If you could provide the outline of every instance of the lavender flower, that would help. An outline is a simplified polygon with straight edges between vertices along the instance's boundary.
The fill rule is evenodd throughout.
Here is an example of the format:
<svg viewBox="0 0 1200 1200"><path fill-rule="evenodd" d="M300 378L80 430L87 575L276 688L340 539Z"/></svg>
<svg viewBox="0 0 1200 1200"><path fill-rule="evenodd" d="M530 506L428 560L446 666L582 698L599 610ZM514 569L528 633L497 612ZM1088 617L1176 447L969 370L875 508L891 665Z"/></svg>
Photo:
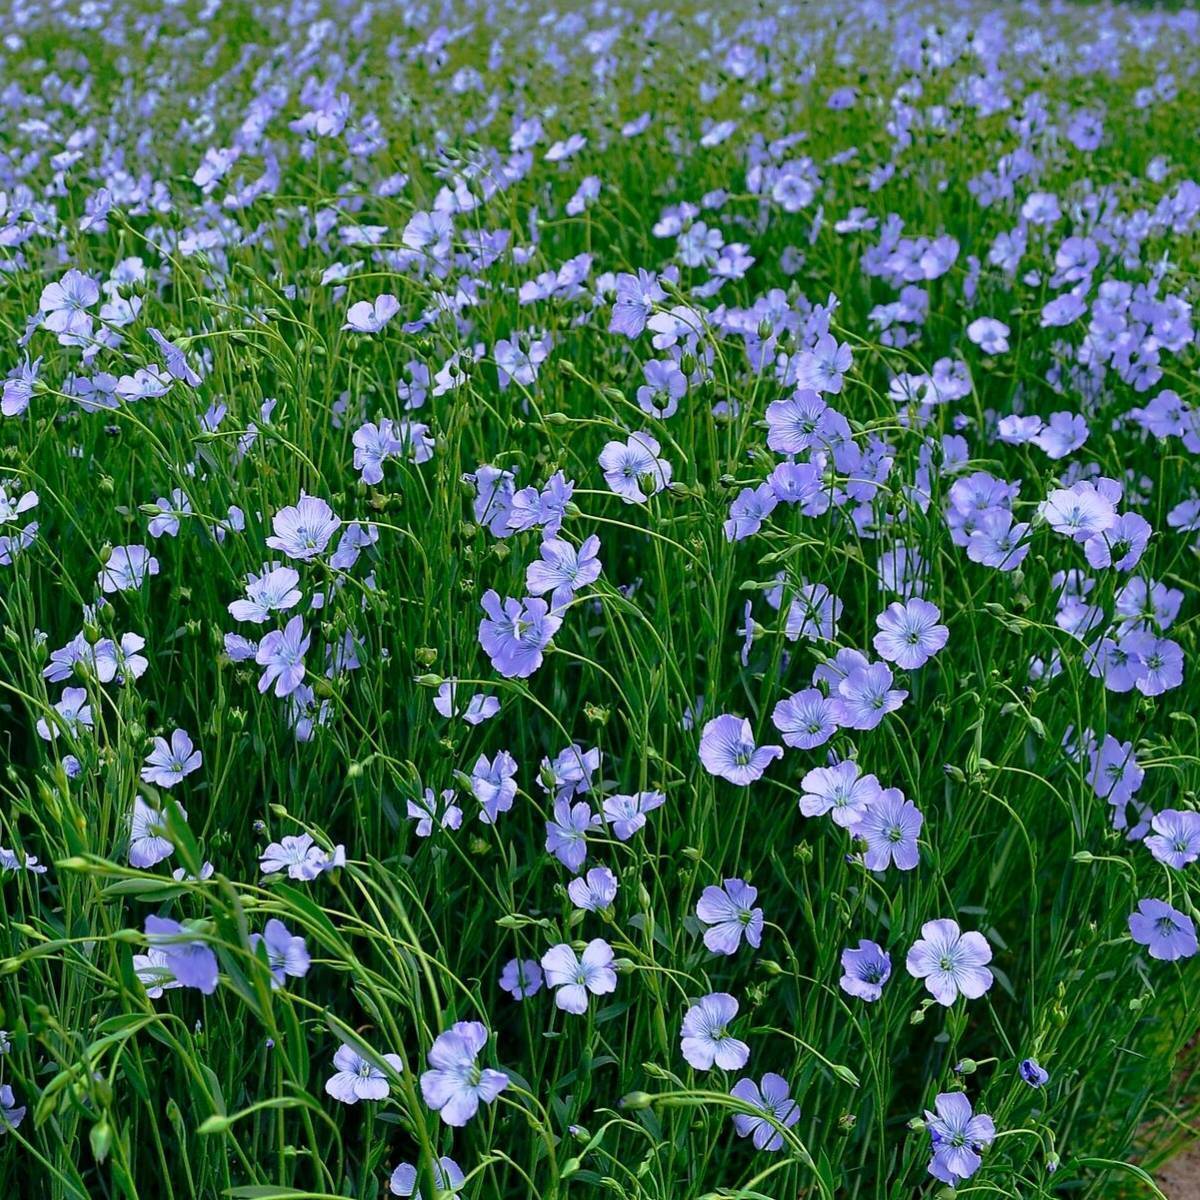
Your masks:
<svg viewBox="0 0 1200 1200"><path fill-rule="evenodd" d="M904 797L900 789L891 788L882 790L873 800L853 831L867 843L863 861L869 870L882 871L893 865L901 870L913 870L919 863L918 839L923 825L923 816L913 803Z"/></svg>
<svg viewBox="0 0 1200 1200"><path fill-rule="evenodd" d="M791 1099L789 1086L784 1078L777 1074L769 1072L763 1075L758 1086L749 1078L739 1080L730 1091L730 1095L751 1107L761 1110L762 1116L738 1112L732 1118L738 1137L751 1137L756 1150L773 1152L783 1147L783 1136L779 1127L789 1128L799 1120L801 1114L798 1105Z"/></svg>
<svg viewBox="0 0 1200 1200"><path fill-rule="evenodd" d="M174 850L174 844L166 837L167 827L165 814L153 809L141 796L134 798L134 805L131 817L130 842L128 854L130 865L140 869L145 869L155 865L170 856ZM187 815L180 805L179 811L183 819L187 820Z"/></svg>
<svg viewBox="0 0 1200 1200"><path fill-rule="evenodd" d="M429 1069L421 1074L420 1083L423 1099L430 1108L438 1112L443 1122L453 1127L465 1126L475 1115L480 1103L491 1104L508 1085L510 1077L502 1071L480 1067L477 1062L478 1055L488 1041L488 1030L480 1022L458 1022L436 1038L428 1054Z"/></svg>
<svg viewBox="0 0 1200 1200"><path fill-rule="evenodd" d="M941 1005L951 1006L960 994L969 999L977 999L992 986L993 976L986 966L992 956L991 948L982 934L972 931L964 934L954 920L940 919L924 923L920 937L908 952L906 966L912 977L924 979L926 988Z"/></svg>
<svg viewBox="0 0 1200 1200"><path fill-rule="evenodd" d="M172 788L187 775L199 769L202 763L201 751L195 750L187 732L177 728L171 735L170 743L159 736L154 739L154 748L148 756L141 772L141 778L147 782L166 788Z"/></svg>
<svg viewBox="0 0 1200 1200"><path fill-rule="evenodd" d="M458 1200L457 1192L465 1183L465 1175L456 1162L447 1156L443 1156L433 1164L434 1183L438 1191L438 1200ZM422 1194L417 1185L419 1176L418 1167L409 1163L400 1163L389 1176L389 1191L396 1196L422 1200Z"/></svg>
<svg viewBox="0 0 1200 1200"><path fill-rule="evenodd" d="M617 977L613 966L614 956L610 945L602 939L595 939L588 943L582 954L578 956L572 947L565 943L554 946L542 956L541 965L547 985L557 989L554 1002L558 1008L569 1013L580 1015L587 1011L588 993L598 996L615 992Z"/></svg>
<svg viewBox="0 0 1200 1200"><path fill-rule="evenodd" d="M572 902L579 910L597 912L609 908L615 898L618 888L617 878L609 868L601 866L589 870L586 875L575 878L568 884L567 893Z"/></svg>
<svg viewBox="0 0 1200 1200"><path fill-rule="evenodd" d="M1049 1075L1033 1058L1026 1058L1020 1062L1019 1067L1020 1076L1028 1085L1034 1088L1042 1088L1049 1080Z"/></svg>
<svg viewBox="0 0 1200 1200"><path fill-rule="evenodd" d="M948 638L948 628L940 623L940 611L936 606L922 599L912 598L903 604L893 603L875 619L880 631L874 636L873 644L880 657L907 670L919 669L945 646Z"/></svg>
<svg viewBox="0 0 1200 1200"><path fill-rule="evenodd" d="M218 979L218 966L216 956L206 943L196 938L193 930L177 921L148 915L145 919L144 930L150 947L161 953L164 966L181 986L195 988L207 996L216 990Z"/></svg>
<svg viewBox="0 0 1200 1200"><path fill-rule="evenodd" d="M697 904L696 915L701 922L708 926L704 933L705 946L713 953L731 955L739 949L743 935L751 947L757 948L760 944L764 920L762 909L754 906L758 890L739 879L725 879L721 887L709 886L704 889Z"/></svg>
<svg viewBox="0 0 1200 1200"><path fill-rule="evenodd" d="M1200 858L1200 812L1166 809L1155 815L1151 823L1153 833L1145 838L1144 843L1157 861L1178 870Z"/></svg>
<svg viewBox="0 0 1200 1200"><path fill-rule="evenodd" d="M614 836L621 841L628 841L647 824L647 814L665 803L666 796L660 791L646 791L631 795L617 794L605 798L603 802L604 819L611 825Z"/></svg>
<svg viewBox="0 0 1200 1200"><path fill-rule="evenodd" d="M543 983L543 974L540 966L535 960L525 960L513 959L508 961L502 970L499 979L499 987L511 995L514 1000L521 1001L536 994L541 988Z"/></svg>
<svg viewBox="0 0 1200 1200"><path fill-rule="evenodd" d="M1167 961L1189 958L1196 954L1198 946L1195 927L1191 918L1161 900L1149 898L1139 901L1138 907L1128 918L1129 931L1135 943L1146 947L1151 958Z"/></svg>
<svg viewBox="0 0 1200 1200"><path fill-rule="evenodd" d="M811 749L826 743L837 729L837 724L834 718L835 703L816 688L809 688L785 698L776 704L772 713L772 722L779 731L786 745L802 749Z"/></svg>
<svg viewBox="0 0 1200 1200"><path fill-rule="evenodd" d="M834 823L843 828L854 829L862 819L869 808L879 797L882 791L874 774L862 775L856 762L847 760L830 767L815 768L807 773L801 782L802 794L799 801L800 811L808 818L830 813Z"/></svg>
<svg viewBox="0 0 1200 1200"><path fill-rule="evenodd" d="M276 513L273 519L273 535L266 539L266 545L298 561L310 561L323 553L340 523L325 500L303 494L296 505L283 508Z"/></svg>
<svg viewBox="0 0 1200 1200"><path fill-rule="evenodd" d="M390 1084L384 1071L344 1042L334 1054L333 1061L336 1072L326 1080L325 1090L328 1095L347 1105L352 1105L362 1101L376 1101L386 1099L390 1092ZM395 1054L386 1054L379 1057L390 1066L395 1073L401 1074L404 1068L400 1057Z"/></svg>
<svg viewBox="0 0 1200 1200"><path fill-rule="evenodd" d="M740 1070L749 1059L749 1046L729 1034L729 1027L737 1014L739 1006L735 997L727 993L714 993L705 996L687 1010L683 1021L681 1033L681 1050L688 1063L697 1070L711 1070L714 1065L723 1070Z"/></svg>
<svg viewBox="0 0 1200 1200"><path fill-rule="evenodd" d="M572 871L578 871L587 856L586 831L601 824L599 815L593 813L589 805L583 800L572 805L568 800L561 799L555 802L552 820L546 822L546 849Z"/></svg>
<svg viewBox="0 0 1200 1200"><path fill-rule="evenodd" d="M747 786L761 777L769 763L783 755L782 747L771 745L756 748L749 720L726 714L709 721L704 726L699 749L700 761L708 772L738 786Z"/></svg>
<svg viewBox="0 0 1200 1200"><path fill-rule="evenodd" d="M942 1182L953 1186L972 1176L982 1163L979 1151L991 1145L995 1137L995 1126L990 1116L973 1114L971 1103L963 1093L940 1093L935 1100L935 1112L925 1111L926 1124L930 1134L933 1156L928 1167L929 1173Z"/></svg>
<svg viewBox="0 0 1200 1200"><path fill-rule="evenodd" d="M257 952L260 945L264 947L267 961L272 975L272 988L282 987L288 977L301 978L307 974L311 963L310 956L303 937L292 935L282 921L272 918L266 923L263 934L252 934L250 938L251 950Z"/></svg>
<svg viewBox="0 0 1200 1200"><path fill-rule="evenodd" d="M880 724L884 716L900 707L908 695L907 691L891 688L893 677L891 670L884 663L876 663L853 669L838 684L838 695L835 701L834 718L841 727L860 730L874 729Z"/></svg>
<svg viewBox="0 0 1200 1200"><path fill-rule="evenodd" d="M306 672L304 658L310 643L310 635L305 633L302 617L298 615L291 618L282 631L275 630L266 634L259 643L255 656L255 662L265 668L258 684L259 693L265 693L274 682L274 694L280 698L289 696L301 686Z"/></svg>
<svg viewBox="0 0 1200 1200"><path fill-rule="evenodd" d="M839 984L843 991L869 1002L877 1001L882 996L882 987L891 976L891 956L875 942L861 938L857 947L844 949L841 955L842 975Z"/></svg>
<svg viewBox="0 0 1200 1200"><path fill-rule="evenodd" d="M544 651L562 624L562 618L551 611L546 602L538 597L521 600L507 598L502 601L496 591L488 589L480 602L487 616L480 621L478 637L480 644L491 660L493 668L508 678L525 678L534 673L542 664Z"/></svg>
<svg viewBox="0 0 1200 1200"><path fill-rule="evenodd" d="M648 433L632 434L625 443L613 441L606 444L601 453L599 462L609 487L627 504L644 504L648 497L661 491L672 481L672 465L660 457L660 443Z"/></svg>

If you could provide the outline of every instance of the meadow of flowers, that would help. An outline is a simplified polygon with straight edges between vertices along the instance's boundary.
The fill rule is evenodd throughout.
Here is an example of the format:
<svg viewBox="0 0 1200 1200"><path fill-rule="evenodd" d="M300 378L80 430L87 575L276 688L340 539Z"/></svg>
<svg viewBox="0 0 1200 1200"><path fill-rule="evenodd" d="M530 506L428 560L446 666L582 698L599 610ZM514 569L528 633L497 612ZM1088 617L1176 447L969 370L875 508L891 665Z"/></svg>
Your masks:
<svg viewBox="0 0 1200 1200"><path fill-rule="evenodd" d="M1199 1026L1200 396L1195 302L1200 285L1200 12L1108 5L917 0L768 5L361 0L13 0L1 35L0 240L0 1183L10 1197L435 1197L653 1200L1160 1196L1152 1174L1198 1128L1191 1045Z"/></svg>

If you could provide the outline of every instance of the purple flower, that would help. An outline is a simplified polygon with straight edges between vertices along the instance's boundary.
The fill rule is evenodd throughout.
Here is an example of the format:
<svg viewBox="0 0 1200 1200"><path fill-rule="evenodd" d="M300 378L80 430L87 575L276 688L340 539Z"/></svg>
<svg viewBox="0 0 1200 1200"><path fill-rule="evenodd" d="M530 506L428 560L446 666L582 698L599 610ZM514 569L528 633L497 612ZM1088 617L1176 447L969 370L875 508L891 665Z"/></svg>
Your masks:
<svg viewBox="0 0 1200 1200"><path fill-rule="evenodd" d="M841 962L843 973L838 985L847 993L869 1002L877 1001L881 996L883 986L891 976L891 956L876 943L867 939L860 939L857 948L847 948L842 951Z"/></svg>
<svg viewBox="0 0 1200 1200"><path fill-rule="evenodd" d="M1033 1058L1026 1058L1019 1063L1019 1071L1021 1078L1030 1086L1034 1088L1041 1088L1049 1081L1049 1074Z"/></svg>
<svg viewBox="0 0 1200 1200"><path fill-rule="evenodd" d="M613 441L606 444L598 459L609 487L627 504L644 503L648 496L660 492L672 481L672 465L659 457L660 443L649 433L632 434L625 443Z"/></svg>
<svg viewBox="0 0 1200 1200"><path fill-rule="evenodd" d="M266 876L286 869L289 878L302 881L312 881L325 871L344 865L345 859L344 847L339 846L331 853L315 845L311 835L285 836L280 842L269 844L260 857L260 871Z"/></svg>
<svg viewBox="0 0 1200 1200"><path fill-rule="evenodd" d="M447 1156L443 1156L433 1164L434 1184L438 1191L439 1200L458 1200L457 1190L465 1184L465 1175L456 1162ZM389 1191L396 1196L422 1200L422 1194L417 1186L419 1173L415 1165L403 1162L394 1169L389 1179Z"/></svg>
<svg viewBox="0 0 1200 1200"><path fill-rule="evenodd" d="M401 305L394 295L385 293L379 296L373 301L361 301L352 305L347 313L347 319L342 329L360 333L371 334L379 332L399 311Z"/></svg>
<svg viewBox="0 0 1200 1200"><path fill-rule="evenodd" d="M144 929L149 945L161 953L166 968L181 986L196 988L207 996L216 990L218 979L218 966L215 954L204 942L196 939L192 930L171 919L149 916L145 918Z"/></svg>
<svg viewBox="0 0 1200 1200"><path fill-rule="evenodd" d="M406 805L406 817L417 821L416 833L418 837L426 838L432 835L435 820L440 827L455 830L461 827L463 815L461 808L454 803L456 792L452 789L443 790L440 797L442 809L440 818L438 814L438 799L431 788L425 788L421 797L408 799Z"/></svg>
<svg viewBox="0 0 1200 1200"><path fill-rule="evenodd" d="M87 702L87 691L82 688L65 688L59 701L55 704L53 709L55 716L49 721L42 717L36 722L36 730L43 740L50 741L64 733L70 737L80 737L85 729L90 729L93 725L93 718L90 706Z"/></svg>
<svg viewBox="0 0 1200 1200"><path fill-rule="evenodd" d="M391 1091L388 1078L384 1071L362 1056L350 1046L343 1043L335 1053L333 1060L336 1071L325 1083L326 1094L350 1106L360 1101L376 1101L386 1099ZM403 1063L396 1053L378 1056L398 1074L403 1072Z"/></svg>
<svg viewBox="0 0 1200 1200"><path fill-rule="evenodd" d="M645 791L634 794L618 794L607 797L603 802L604 819L612 826L614 837L623 842L629 840L647 824L646 814L663 805L667 799L661 791Z"/></svg>
<svg viewBox="0 0 1200 1200"><path fill-rule="evenodd" d="M785 698L776 704L772 713L772 722L781 733L784 743L788 746L803 749L811 749L826 743L838 727L833 717L836 702L825 697L819 689L809 688Z"/></svg>
<svg viewBox="0 0 1200 1200"><path fill-rule="evenodd" d="M1052 460L1062 459L1083 445L1088 440L1089 428L1086 419L1080 414L1063 411L1051 414L1049 420L1030 441L1036 445Z"/></svg>
<svg viewBox="0 0 1200 1200"><path fill-rule="evenodd" d="M1122 805L1129 802L1140 788L1144 778L1144 771L1138 764L1134 754L1132 742L1119 743L1112 735L1106 735L1100 747L1089 751L1091 768L1087 780L1097 796L1114 805Z"/></svg>
<svg viewBox="0 0 1200 1200"><path fill-rule="evenodd" d="M925 1116L933 1153L928 1169L930 1174L946 1184L954 1185L972 1176L981 1165L980 1150L990 1146L995 1137L995 1127L991 1117L984 1114L974 1115L969 1100L962 1092L938 1094L935 1101L936 1112L926 1111Z"/></svg>
<svg viewBox="0 0 1200 1200"><path fill-rule="evenodd" d="M1137 649L1140 662L1140 672L1134 683L1139 692L1147 696L1157 696L1182 684L1184 660L1183 652L1179 644L1170 639L1156 637L1147 632L1141 640Z"/></svg>
<svg viewBox="0 0 1200 1200"><path fill-rule="evenodd" d="M912 977L924 979L926 988L941 1005L951 1006L960 994L971 1000L982 996L991 986L994 976L986 967L992 956L991 948L982 934L974 931L962 933L956 921L940 918L922 925L921 936L907 953L906 966Z"/></svg>
<svg viewBox="0 0 1200 1200"><path fill-rule="evenodd" d="M1155 815L1151 821L1152 834L1146 837L1144 843L1156 860L1175 869L1180 870L1200 857L1200 812L1166 809Z"/></svg>
<svg viewBox="0 0 1200 1200"><path fill-rule="evenodd" d="M763 909L754 906L758 890L740 879L725 879L721 888L711 885L705 888L697 904L696 913L699 920L708 927L704 933L705 946L713 953L732 955L738 950L743 934L751 947L759 948L764 922Z"/></svg>
<svg viewBox="0 0 1200 1200"><path fill-rule="evenodd" d="M490 588L482 598L481 603L486 615L480 622L478 636L480 644L490 658L493 668L508 678L525 678L534 673L542 664L544 650L562 624L562 618L551 612L546 602L538 597L521 600L510 598L502 599Z"/></svg>
<svg viewBox="0 0 1200 1200"><path fill-rule="evenodd" d="M532 596L540 596L551 591L551 608L557 611L569 604L575 592L595 582L602 570L598 555L600 540L595 534L585 540L578 549L561 538L546 538L540 546L540 560L530 563L526 573L526 588Z"/></svg>
<svg viewBox="0 0 1200 1200"><path fill-rule="evenodd" d="M302 494L297 504L280 509L273 517L273 536L266 538L266 545L298 561L308 561L323 553L341 522L323 499Z"/></svg>
<svg viewBox="0 0 1200 1200"><path fill-rule="evenodd" d="M666 294L660 286L654 273L639 269L636 275L625 273L618 274L616 278L616 297L614 301L609 331L634 339L642 333L654 305L666 300Z"/></svg>
<svg viewBox="0 0 1200 1200"><path fill-rule="evenodd" d="M274 681L274 694L280 698L290 695L302 684L306 672L304 657L310 642L310 636L305 633L302 616L296 614L281 631L271 631L264 636L258 646L255 656L256 663L266 668L259 680L258 691L264 694Z"/></svg>
<svg viewBox="0 0 1200 1200"><path fill-rule="evenodd" d="M785 635L791 642L803 637L808 640L831 640L836 636L838 620L843 610L843 602L824 584L804 584L789 605L785 625ZM775 604L774 595L782 596L782 588L776 592L768 593L768 600Z"/></svg>
<svg viewBox="0 0 1200 1200"><path fill-rule="evenodd" d="M1084 552L1088 562L1094 569L1102 569L1111 566L1117 570L1126 571L1132 570L1139 562L1148 544L1153 529L1146 519L1135 513L1126 513L1117 516L1114 521L1107 529L1088 538L1084 543Z"/></svg>
<svg viewBox="0 0 1200 1200"><path fill-rule="evenodd" d="M589 992L597 996L612 993L616 987L617 977L612 965L614 960L613 951L604 939L595 939L587 944L581 956L577 956L574 948L565 943L554 946L543 955L541 962L547 985L558 989L555 995L556 1006L565 1012L580 1015L586 1012Z"/></svg>
<svg viewBox="0 0 1200 1200"><path fill-rule="evenodd" d="M997 355L1005 353L1009 350L1008 338L1011 331L1003 322L990 317L981 317L971 322L966 329L968 338L987 355Z"/></svg>
<svg viewBox="0 0 1200 1200"><path fill-rule="evenodd" d="M597 827L601 822L599 815L593 813L588 803L582 800L572 805L568 799L560 799L554 804L553 819L546 822L546 849L573 872L578 871L587 856L586 833L588 829Z"/></svg>
<svg viewBox="0 0 1200 1200"><path fill-rule="evenodd" d="M782 747L772 745L755 748L750 720L726 714L709 721L704 726L699 749L700 761L708 772L735 785L745 787L759 779L772 761L783 756Z"/></svg>
<svg viewBox="0 0 1200 1200"><path fill-rule="evenodd" d="M852 830L858 824L871 804L880 796L881 788L874 774L862 775L856 761L847 760L830 767L815 768L807 773L801 782L802 794L799 801L800 810L807 818L831 813L835 825Z"/></svg>
<svg viewBox="0 0 1200 1200"><path fill-rule="evenodd" d="M1082 542L1111 528L1117 519L1113 502L1098 491L1091 483L1084 482L1067 489L1054 489L1039 506L1039 513L1055 531Z"/></svg>
<svg viewBox="0 0 1200 1200"><path fill-rule="evenodd" d="M521 1001L535 994L542 988L543 976L540 965L535 960L525 960L513 959L508 961L502 970L499 979L499 987L511 995L514 1000Z"/></svg>
<svg viewBox="0 0 1200 1200"><path fill-rule="evenodd" d="M10 1128L14 1129L20 1125L27 1111L26 1106L16 1104L16 1096L10 1084L0 1085L0 1132L5 1131Z"/></svg>
<svg viewBox="0 0 1200 1200"><path fill-rule="evenodd" d="M876 663L853 669L838 684L838 694L834 716L841 727L867 731L876 728L886 714L899 708L907 697L908 691L891 689L893 678L891 670L884 663Z"/></svg>
<svg viewBox="0 0 1200 1200"><path fill-rule="evenodd" d="M736 1016L739 1008L737 998L727 993L714 993L705 996L687 1010L681 1028L681 1051L687 1062L696 1070L711 1070L714 1065L723 1070L735 1071L744 1067L749 1057L749 1047L729 1033L729 1026Z"/></svg>
<svg viewBox="0 0 1200 1200"><path fill-rule="evenodd" d="M948 639L948 628L940 623L940 609L923 599L913 598L904 603L894 602L875 619L879 630L872 642L880 657L907 670L917 670L944 647Z"/></svg>
<svg viewBox="0 0 1200 1200"><path fill-rule="evenodd" d="M251 949L256 952L261 944L265 947L266 957L272 976L272 988L283 986L287 977L301 978L308 973L311 960L303 937L292 935L282 921L272 918L266 923L263 934L252 934L250 938Z"/></svg>
<svg viewBox="0 0 1200 1200"><path fill-rule="evenodd" d="M799 389L793 397L773 402L767 406L766 415L768 426L767 447L779 454L801 454L824 442L829 422L829 406L823 398L811 389Z"/></svg>
<svg viewBox="0 0 1200 1200"><path fill-rule="evenodd" d="M100 292L96 281L75 269L69 269L59 281L46 284L41 294L39 305L43 327L54 333L86 338L92 334L93 321L87 310L99 300Z"/></svg>
<svg viewBox="0 0 1200 1200"><path fill-rule="evenodd" d="M771 513L779 502L778 497L769 483L764 482L755 488L745 487L731 503L729 519L724 522L724 533L729 543L742 540L758 532L767 516Z"/></svg>
<svg viewBox="0 0 1200 1200"><path fill-rule="evenodd" d="M517 763L509 752L500 750L492 760L481 754L473 767L471 778L472 791L482 808L479 819L486 824L494 824L499 814L510 810L517 791L516 775Z"/></svg>
<svg viewBox="0 0 1200 1200"><path fill-rule="evenodd" d="M131 818L130 841L128 856L130 865L140 869L146 869L164 860L172 854L175 845L166 837L167 827L165 815L151 807L141 796L134 798L134 805ZM188 818L181 806L179 810L184 820Z"/></svg>
<svg viewBox="0 0 1200 1200"><path fill-rule="evenodd" d="M1129 931L1135 943L1146 947L1152 958L1167 961L1188 958L1196 954L1198 946L1195 927L1191 918L1161 900L1147 898L1139 901L1138 907L1128 918Z"/></svg>
<svg viewBox="0 0 1200 1200"><path fill-rule="evenodd" d="M166 788L171 788L187 775L200 768L202 761L201 751L194 750L189 734L181 729L175 729L169 743L161 737L154 738L154 748L147 757L140 776L144 781Z"/></svg>
<svg viewBox="0 0 1200 1200"><path fill-rule="evenodd" d="M439 687L433 703L436 710L447 720L459 717L469 725L475 726L482 723L497 714L500 709L500 701L495 697L481 693L473 694L465 709L457 708L457 680L452 678L444 680Z"/></svg>
<svg viewBox="0 0 1200 1200"><path fill-rule="evenodd" d="M182 986L175 978L162 951L153 947L148 947L145 955L132 955L132 963L135 975L143 987L149 999L159 999L166 990L178 989Z"/></svg>
<svg viewBox="0 0 1200 1200"><path fill-rule="evenodd" d="M545 757L540 764L538 784L544 790L553 794L557 801L588 793L592 787L594 774L600 768L601 754L597 747L585 751L575 742L557 754L553 761Z"/></svg>
<svg viewBox="0 0 1200 1200"><path fill-rule="evenodd" d="M731 1090L730 1095L747 1105L760 1110L765 1115L761 1116L738 1112L732 1118L738 1137L751 1137L756 1148L761 1151L777 1151L782 1148L783 1140L779 1127L789 1128L800 1119L799 1106L791 1099L789 1085L780 1075L768 1072L762 1076L759 1086L750 1077L739 1080Z"/></svg>
<svg viewBox="0 0 1200 1200"><path fill-rule="evenodd" d="M488 1039L488 1030L480 1022L457 1022L435 1040L428 1054L429 1069L421 1075L420 1082L423 1099L430 1108L438 1112L444 1122L453 1127L465 1126L477 1112L480 1102L491 1104L508 1085L510 1077L502 1071L479 1067L476 1060Z"/></svg>
<svg viewBox="0 0 1200 1200"><path fill-rule="evenodd" d="M686 393L688 384L686 378L672 359L654 359L643 364L643 373L646 383L638 387L636 396L639 406L649 415L661 420L667 420L677 411L679 402Z"/></svg>
<svg viewBox="0 0 1200 1200"><path fill-rule="evenodd" d="M363 482L370 485L377 485L383 480L383 465L386 460L399 454L404 448L404 441L396 435L395 427L390 419L384 418L377 423L365 423L352 434L352 442L354 446L353 465L359 472Z"/></svg>
<svg viewBox="0 0 1200 1200"><path fill-rule="evenodd" d="M869 870L882 871L893 865L902 870L913 870L919 863L918 839L923 823L923 817L918 808L895 787L884 790L874 799L854 830L855 835L865 841L867 846L863 861Z"/></svg>
<svg viewBox="0 0 1200 1200"><path fill-rule="evenodd" d="M575 878L568 884L567 893L572 902L579 910L595 912L610 908L618 890L618 880L609 868L603 866L590 869L586 875Z"/></svg>
<svg viewBox="0 0 1200 1200"><path fill-rule="evenodd" d="M995 508L984 512L979 518L976 526L969 534L966 549L968 558L972 561L1002 571L1012 571L1021 565L1029 551L1028 535L1030 527L1026 522L1017 523L1009 509Z"/></svg>
<svg viewBox="0 0 1200 1200"><path fill-rule="evenodd" d="M105 594L139 589L148 575L156 575L160 572L158 560L152 556L146 547L141 545L114 546L98 577L98 585Z"/></svg>

